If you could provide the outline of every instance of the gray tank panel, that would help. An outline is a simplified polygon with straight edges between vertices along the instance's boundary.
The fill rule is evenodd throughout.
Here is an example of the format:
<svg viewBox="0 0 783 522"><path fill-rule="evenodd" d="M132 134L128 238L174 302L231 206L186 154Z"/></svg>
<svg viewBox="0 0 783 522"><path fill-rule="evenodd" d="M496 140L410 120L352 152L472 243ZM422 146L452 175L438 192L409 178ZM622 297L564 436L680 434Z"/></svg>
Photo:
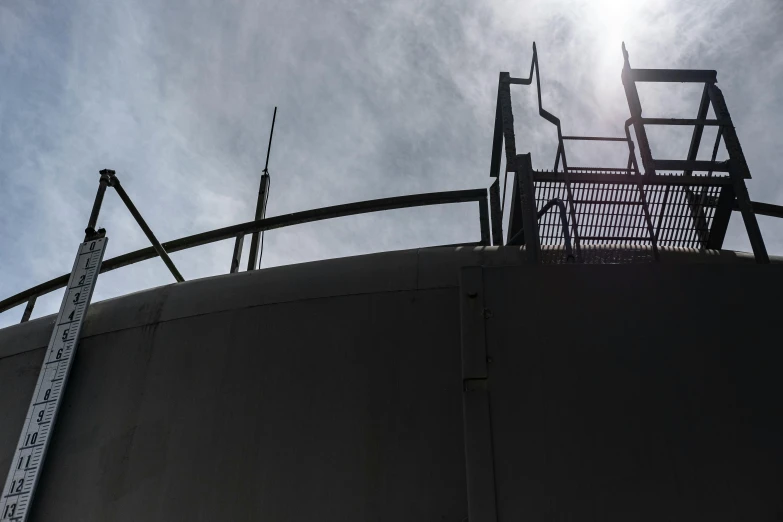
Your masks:
<svg viewBox="0 0 783 522"><path fill-rule="evenodd" d="M518 263L520 250L451 249L396 252L326 261L216 277L156 288L99 303L91 307L37 493L31 520L462 520L466 515L458 298L458 267L469 264ZM53 315L0 331L0 469L7 470L52 327Z"/></svg>
<svg viewBox="0 0 783 522"><path fill-rule="evenodd" d="M91 305L32 511L31 521L66 520L422 520L464 521L467 507L460 338L459 275L461 266L516 266L525 262L523 249L478 247L424 249L346 258L214 277L151 289ZM53 315L0 330L0 473L8 468L52 328ZM723 252L701 254L674 250L661 253L665 263L753 263L745 256Z"/></svg>

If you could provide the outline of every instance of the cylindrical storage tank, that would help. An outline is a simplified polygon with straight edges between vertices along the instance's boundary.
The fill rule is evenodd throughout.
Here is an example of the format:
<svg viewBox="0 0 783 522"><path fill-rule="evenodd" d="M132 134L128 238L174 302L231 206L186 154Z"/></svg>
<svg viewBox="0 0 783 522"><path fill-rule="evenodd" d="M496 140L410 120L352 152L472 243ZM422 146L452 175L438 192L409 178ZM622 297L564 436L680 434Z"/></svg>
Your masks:
<svg viewBox="0 0 783 522"><path fill-rule="evenodd" d="M663 249L660 263L633 265L531 265L520 247L453 247L391 252L232 274L168 285L93 304L87 318L33 504L30 521L310 520L363 521L607 520L707 519L718 522L742 519L773 520L782 512L783 470L779 322L774 300L783 283L782 259L758 266L750 255ZM0 470L8 470L52 330L54 315L0 330Z"/></svg>
<svg viewBox="0 0 783 522"><path fill-rule="evenodd" d="M462 411L458 281L460 265L485 263L482 249L449 248L403 251L332 260L219 276L156 288L91 305L35 498L31 520L395 520L462 520L467 516ZM0 470L8 468L51 333L54 315L0 330Z"/></svg>

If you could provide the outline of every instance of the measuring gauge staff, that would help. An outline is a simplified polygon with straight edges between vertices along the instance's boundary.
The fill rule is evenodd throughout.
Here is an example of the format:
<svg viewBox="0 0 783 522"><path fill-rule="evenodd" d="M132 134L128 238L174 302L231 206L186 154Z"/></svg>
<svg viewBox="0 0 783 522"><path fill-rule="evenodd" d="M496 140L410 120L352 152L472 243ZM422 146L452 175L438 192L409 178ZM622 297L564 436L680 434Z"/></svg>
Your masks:
<svg viewBox="0 0 783 522"><path fill-rule="evenodd" d="M104 236L88 240L80 245L53 330L35 389L25 420L0 500L0 522L23 521L27 518L52 431L62 399L83 323L100 269L108 239Z"/></svg>

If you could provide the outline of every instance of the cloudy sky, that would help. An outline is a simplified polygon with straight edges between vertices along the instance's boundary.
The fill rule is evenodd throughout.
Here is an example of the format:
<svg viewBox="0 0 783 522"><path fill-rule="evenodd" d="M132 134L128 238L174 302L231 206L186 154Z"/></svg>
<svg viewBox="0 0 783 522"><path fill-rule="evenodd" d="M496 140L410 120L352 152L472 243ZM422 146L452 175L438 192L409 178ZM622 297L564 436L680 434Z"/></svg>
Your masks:
<svg viewBox="0 0 783 522"><path fill-rule="evenodd" d="M544 106L562 119L564 134L619 135L629 114L620 79L622 41L626 42L634 68L715 68L755 179L748 184L754 200L783 204L783 188L776 158L783 140L783 3L779 0L726 1L682 0L435 1L183 1L157 0L71 1L0 0L0 232L2 236L0 292L2 299L69 270L88 217L100 169L112 167L161 241L252 219L273 108L279 107L270 167L272 182L268 216L359 200L431 191L487 187L498 71L526 77L533 40L539 45ZM478 240L479 235L476 205L456 205L346 218L271 232L266 237L263 267L394 249ZM555 128L536 117L533 89L513 88L518 152L532 152L534 167L551 168L555 150ZM102 275L94 299L102 299L170 282L172 278L158 259ZM690 85L646 85L640 90L646 115L694 117L701 90ZM99 223L110 235L108 258L148 245L116 194L108 193ZM227 272L233 244L224 242L171 256L187 279ZM655 156L684 159L689 142L688 130L649 135ZM569 149L569 163L623 165L623 150L578 148ZM783 223L760 218L769 252L783 255ZM750 250L736 214L730 229L727 247ZM39 300L34 317L57 311L60 293ZM18 322L22 309L0 314L0 326Z"/></svg>

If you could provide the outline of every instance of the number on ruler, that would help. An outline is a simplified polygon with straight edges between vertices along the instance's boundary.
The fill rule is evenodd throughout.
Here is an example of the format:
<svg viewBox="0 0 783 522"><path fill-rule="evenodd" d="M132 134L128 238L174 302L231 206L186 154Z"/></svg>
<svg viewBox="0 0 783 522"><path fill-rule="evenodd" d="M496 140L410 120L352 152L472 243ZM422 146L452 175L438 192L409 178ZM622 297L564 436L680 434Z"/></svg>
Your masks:
<svg viewBox="0 0 783 522"><path fill-rule="evenodd" d="M21 469L25 458L23 455L19 460L19 465L18 463L17 469ZM26 461L25 468L29 467L30 460L31 456L31 454L26 456Z"/></svg>
<svg viewBox="0 0 783 522"><path fill-rule="evenodd" d="M21 491L24 482L24 478L22 478L18 480L13 480L10 488L9 489L9 494L22 492Z"/></svg>
<svg viewBox="0 0 783 522"><path fill-rule="evenodd" d="M3 515L4 519L13 517L15 513L16 509L16 503L12 504L8 504L5 509Z"/></svg>

